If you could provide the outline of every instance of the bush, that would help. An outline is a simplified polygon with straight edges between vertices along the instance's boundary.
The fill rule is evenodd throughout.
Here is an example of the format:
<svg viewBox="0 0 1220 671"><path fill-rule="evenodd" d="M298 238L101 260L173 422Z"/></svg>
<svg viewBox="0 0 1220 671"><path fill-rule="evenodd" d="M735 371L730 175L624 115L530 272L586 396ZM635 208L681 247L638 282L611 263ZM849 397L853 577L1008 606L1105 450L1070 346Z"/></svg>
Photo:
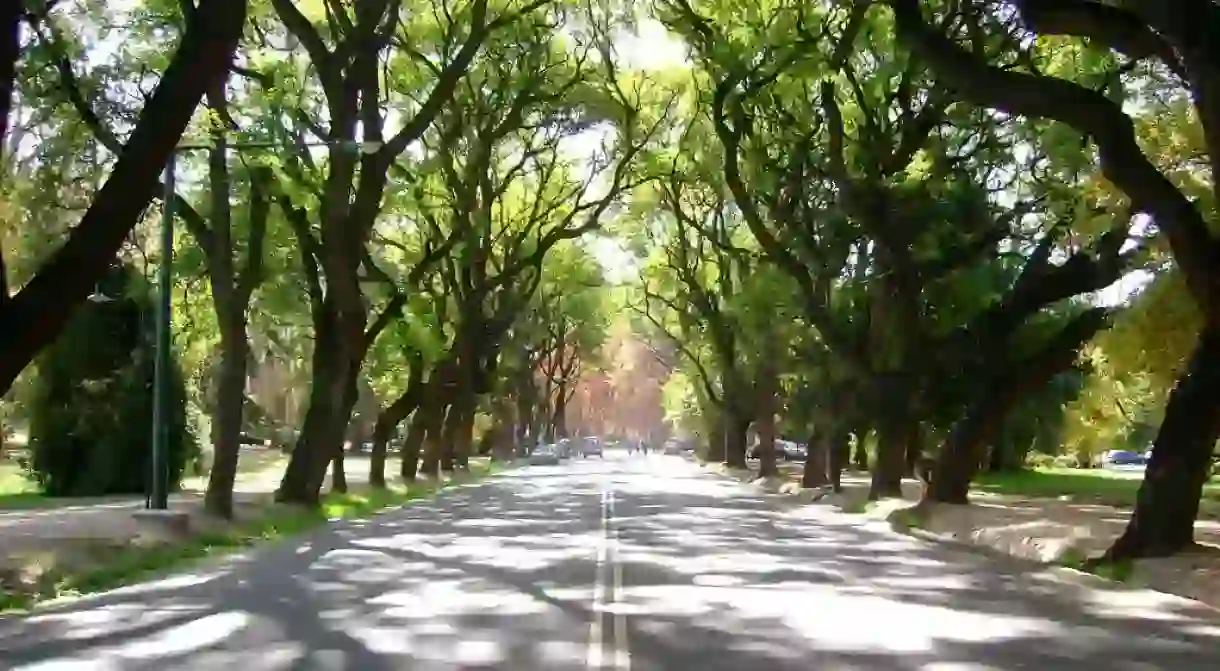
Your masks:
<svg viewBox="0 0 1220 671"><path fill-rule="evenodd" d="M153 305L141 279L130 268L116 268L99 287L106 295L120 298L104 303L86 303L78 310L60 338L39 357L30 411L30 474L48 496L89 496L145 493L149 487L151 464L153 383ZM170 400L165 419L170 426L167 448L168 482L172 488L180 482L185 464L198 455L198 448L187 426L185 383L180 370L174 365L170 372Z"/></svg>

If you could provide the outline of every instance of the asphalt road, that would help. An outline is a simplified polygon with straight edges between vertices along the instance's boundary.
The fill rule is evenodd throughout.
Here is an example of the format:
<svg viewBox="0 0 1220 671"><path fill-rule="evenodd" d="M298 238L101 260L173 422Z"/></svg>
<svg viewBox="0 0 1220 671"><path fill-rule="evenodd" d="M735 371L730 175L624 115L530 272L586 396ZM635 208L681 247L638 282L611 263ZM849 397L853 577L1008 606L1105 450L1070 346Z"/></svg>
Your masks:
<svg viewBox="0 0 1220 671"><path fill-rule="evenodd" d="M816 506L800 507L711 475L676 457L610 454L603 460L576 460L557 467L525 467L367 521L336 524L303 540L279 544L200 572L80 601L27 616L0 619L0 668L30 671L218 669L489 670L529 671L599 669L648 671L857 670L947 671L1089 669L1120 671L1220 669L1220 620L1212 610L1145 591L1092 589L1054 581L978 556L915 541Z"/></svg>

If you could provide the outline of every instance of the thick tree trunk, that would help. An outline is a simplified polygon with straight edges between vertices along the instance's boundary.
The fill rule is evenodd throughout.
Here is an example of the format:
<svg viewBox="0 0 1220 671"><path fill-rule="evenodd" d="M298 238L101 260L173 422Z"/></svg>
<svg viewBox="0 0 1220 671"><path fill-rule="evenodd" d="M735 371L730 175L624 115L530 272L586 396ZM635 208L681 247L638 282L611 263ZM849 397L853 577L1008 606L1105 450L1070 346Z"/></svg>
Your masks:
<svg viewBox="0 0 1220 671"><path fill-rule="evenodd" d="M829 453L829 470L830 482L835 492L842 492L842 473L849 459L851 450L850 439L850 434L840 426L836 426L834 431Z"/></svg>
<svg viewBox="0 0 1220 671"><path fill-rule="evenodd" d="M766 411L759 414L754 423L758 441L759 477L765 478L779 476L776 451L776 426L774 414L770 412L770 403L761 403L766 407Z"/></svg>
<svg viewBox="0 0 1220 671"><path fill-rule="evenodd" d="M419 472L421 455L423 451L427 424L425 411L421 408L416 410L410 422L407 434L404 438L401 454L400 469L400 477L404 483L410 483L415 481Z"/></svg>
<svg viewBox="0 0 1220 671"><path fill-rule="evenodd" d="M1207 480L1209 463L1217 440L1220 436L1220 325L1212 325L1204 329L1186 366L1180 375L1170 396L1132 516L1124 532L1107 552L1107 559L1116 560L1173 555L1191 546L1203 488Z"/></svg>
<svg viewBox="0 0 1220 671"><path fill-rule="evenodd" d="M970 484L980 465L980 460L986 445L996 434L1005 409L996 399L990 402L980 403L954 425L941 449L925 498L934 502L962 505L967 504Z"/></svg>
<svg viewBox="0 0 1220 671"><path fill-rule="evenodd" d="M338 346L333 322L327 319L315 320L315 344L311 362L313 367L308 406L299 436L292 452L277 494L277 501L312 506L320 504L320 491L330 462L341 452L343 439L350 410L344 412L350 377L347 365Z"/></svg>
<svg viewBox="0 0 1220 671"><path fill-rule="evenodd" d="M397 428L419 405L419 387L417 382L410 383L406 390L388 406L381 411L376 420L372 434L372 446L370 458L370 484L374 487L382 488L386 487L385 472L385 464L387 459L388 443Z"/></svg>
<svg viewBox="0 0 1220 671"><path fill-rule="evenodd" d="M813 432L807 445L807 453L805 465L802 473L801 486L807 488L813 488L825 486L828 482L828 463L830 459L829 453L833 448L832 442L834 438L833 431L823 428Z"/></svg>
<svg viewBox="0 0 1220 671"><path fill-rule="evenodd" d="M741 418L734 414L730 414L727 429L727 435L725 443L725 463L729 468L743 469L747 468L746 454L747 450L747 438L750 420Z"/></svg>
<svg viewBox="0 0 1220 671"><path fill-rule="evenodd" d="M514 447L517 441L513 433L513 409L510 401L503 398L497 398L493 400L492 409L494 422L491 432L491 456L494 461L510 461L514 455Z"/></svg>
<svg viewBox="0 0 1220 671"><path fill-rule="evenodd" d="M558 438L568 438L567 421L567 402L566 391L564 387L560 386L554 405L554 409L551 419L551 423Z"/></svg>
<svg viewBox="0 0 1220 671"><path fill-rule="evenodd" d="M451 472L458 468L467 466L473 440L473 421L478 398L468 391L462 391L456 395L445 422L445 449L442 458L442 470Z"/></svg>
<svg viewBox="0 0 1220 671"><path fill-rule="evenodd" d="M905 439L910 433L907 425L910 420L899 413L897 417L888 417L883 419L877 431L877 454L872 470L868 500L902 496L902 478L905 466L906 449Z"/></svg>
<svg viewBox="0 0 1220 671"><path fill-rule="evenodd" d="M343 391L340 402L333 419L334 424L333 455L330 465L331 477L331 491L337 493L346 493L348 489L345 468L345 454L344 445L347 439L354 409L358 399L358 376L361 365L353 363L346 371ZM358 431L354 437L359 440Z"/></svg>
<svg viewBox="0 0 1220 671"><path fill-rule="evenodd" d="M212 428L213 459L204 501L205 511L227 519L233 516L233 494L240 455L240 438L242 428L247 368L247 347L244 311L242 318L222 329L215 418Z"/></svg>
<svg viewBox="0 0 1220 671"><path fill-rule="evenodd" d="M66 242L39 268L35 276L14 296L0 296L0 395L7 393L14 381L39 352L57 338L76 308L85 301L152 199L162 171L206 91L228 75L232 56L245 24L247 4L244 0L201 0L153 94L146 103L110 175L78 225L72 229ZM0 13L6 37L1 39L0 63L7 68L11 57L13 21L11 12ZM6 10L17 10L21 2L4 2Z"/></svg>
<svg viewBox="0 0 1220 671"><path fill-rule="evenodd" d="M1022 397L1047 384L1057 375L1069 368L1077 358L1081 346L1092 338L1107 322L1107 311L1094 308L1076 317L1034 355L1008 364L1008 371L1001 370L980 389L973 404L952 428L938 457L927 498L934 502L956 504L967 504L970 483L983 464L988 446L996 443L1006 418ZM1003 354L998 353L993 359L999 363Z"/></svg>
<svg viewBox="0 0 1220 671"><path fill-rule="evenodd" d="M16 85L17 67L21 52L21 36L24 10L28 0L9 0L0 7L0 160L7 161L11 158L4 153L8 146L8 131L10 124L11 109ZM3 274L4 268L2 257L0 259L0 302L8 298L6 278Z"/></svg>
<svg viewBox="0 0 1220 671"><path fill-rule="evenodd" d="M443 431L449 409L449 400L439 398L425 418L425 426L423 444L423 451L419 473L425 477L435 479L440 477L444 435Z"/></svg>

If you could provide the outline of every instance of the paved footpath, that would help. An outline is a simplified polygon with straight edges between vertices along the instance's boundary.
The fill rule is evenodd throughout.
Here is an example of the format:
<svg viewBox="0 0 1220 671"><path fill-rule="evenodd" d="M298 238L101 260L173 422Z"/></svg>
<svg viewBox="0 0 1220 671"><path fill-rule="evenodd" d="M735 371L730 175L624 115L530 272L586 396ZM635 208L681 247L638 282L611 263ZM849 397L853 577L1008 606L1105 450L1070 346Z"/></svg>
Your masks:
<svg viewBox="0 0 1220 671"><path fill-rule="evenodd" d="M704 472L679 458L611 453L603 460L576 460L557 467L528 467L443 492L439 498L362 521L335 524L300 540L281 543L200 571L0 621L0 668L24 671L215 669L483 670L790 671L884 670L891 671L1081 670L1130 671L1220 669L1220 621L1215 612L1187 601L1146 591L1088 588L1039 577L979 556L916 541L817 506L800 507Z"/></svg>

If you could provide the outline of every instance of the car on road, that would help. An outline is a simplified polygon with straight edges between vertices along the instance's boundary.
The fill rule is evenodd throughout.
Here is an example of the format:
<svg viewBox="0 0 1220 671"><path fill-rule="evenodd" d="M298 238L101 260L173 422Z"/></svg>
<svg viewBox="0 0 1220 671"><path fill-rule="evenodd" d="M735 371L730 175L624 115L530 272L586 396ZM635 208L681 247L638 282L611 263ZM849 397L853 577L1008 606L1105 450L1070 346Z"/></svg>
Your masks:
<svg viewBox="0 0 1220 671"><path fill-rule="evenodd" d="M662 450L665 455L678 455L682 454L684 446L679 440L671 439L664 442Z"/></svg>
<svg viewBox="0 0 1220 671"><path fill-rule="evenodd" d="M530 454L528 458L529 464L534 465L557 465L561 462L559 452L555 445L549 444L543 444L537 446Z"/></svg>
<svg viewBox="0 0 1220 671"><path fill-rule="evenodd" d="M582 456L587 457L596 456L600 458L604 458L604 450L602 444L596 437L589 437L582 440L581 451Z"/></svg>

